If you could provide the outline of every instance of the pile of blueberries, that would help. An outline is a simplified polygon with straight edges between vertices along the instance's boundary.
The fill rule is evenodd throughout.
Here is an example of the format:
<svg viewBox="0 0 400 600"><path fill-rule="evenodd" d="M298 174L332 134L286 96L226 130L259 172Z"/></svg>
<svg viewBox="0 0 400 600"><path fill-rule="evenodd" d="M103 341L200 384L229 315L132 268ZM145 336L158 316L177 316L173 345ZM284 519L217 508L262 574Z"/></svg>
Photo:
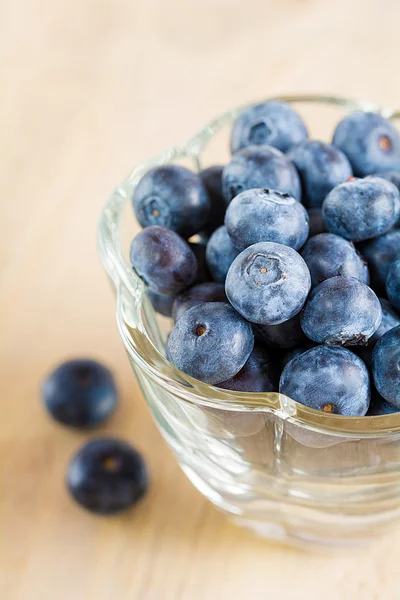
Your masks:
<svg viewBox="0 0 400 600"><path fill-rule="evenodd" d="M141 454L129 444L116 438L100 437L91 440L78 450L70 463L67 472L67 487L72 497L83 507L92 512L103 515L112 515L128 509L137 503L144 495L148 487L148 472ZM43 383L42 390L43 401L50 415L58 422L66 426L77 429L91 429L105 422L109 418L116 408L118 396L114 377L108 368L96 361L89 359L75 359L63 363L50 373Z"/></svg>
<svg viewBox="0 0 400 600"><path fill-rule="evenodd" d="M278 391L307 406L328 413L351 416L380 415L400 411L400 315L400 243L400 134L391 122L377 113L357 111L347 115L336 127L331 144L309 139L303 120L289 104L271 100L245 109L234 122L231 137L232 158L226 166L212 166L197 174L179 165L163 165L147 171L134 190L132 201L137 220L144 229L133 240L130 253L132 265L145 284L156 312L173 317L174 324L167 341L167 358L178 368L198 380L221 388L246 392L267 392Z"/></svg>

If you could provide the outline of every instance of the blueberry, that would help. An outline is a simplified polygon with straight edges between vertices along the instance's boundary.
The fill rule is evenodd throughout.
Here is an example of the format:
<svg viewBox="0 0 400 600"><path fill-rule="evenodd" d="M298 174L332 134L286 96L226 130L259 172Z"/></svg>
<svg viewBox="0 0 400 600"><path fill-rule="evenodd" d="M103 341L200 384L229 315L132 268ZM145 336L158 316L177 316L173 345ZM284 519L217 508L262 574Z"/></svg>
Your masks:
<svg viewBox="0 0 400 600"><path fill-rule="evenodd" d="M212 280L212 277L207 265L206 258L206 244L198 242L188 242L189 246L196 258L197 264L197 275L194 283L201 283Z"/></svg>
<svg viewBox="0 0 400 600"><path fill-rule="evenodd" d="M388 274L386 285L387 296L394 307L400 312L400 253L394 260L391 265Z"/></svg>
<svg viewBox="0 0 400 600"><path fill-rule="evenodd" d="M378 299L373 291L367 285L352 277L340 276L325 280L313 289L306 303L301 316L301 323L304 333L312 340L318 343L325 343L331 345L349 345L366 344L368 340L378 328L382 319L382 310Z"/></svg>
<svg viewBox="0 0 400 600"><path fill-rule="evenodd" d="M267 146L253 146L244 149L235 154L223 170L222 182L224 195L227 205L236 196L243 191L254 188L267 188L286 192L296 199L301 201L301 186L299 177L295 168L285 156L277 149Z"/></svg>
<svg viewBox="0 0 400 600"><path fill-rule="evenodd" d="M173 307L173 313L174 322L177 322L182 315L189 309L203 302L227 302L224 285L222 283L210 282L206 282L193 286L185 291L175 299Z"/></svg>
<svg viewBox="0 0 400 600"><path fill-rule="evenodd" d="M228 380L218 384L218 387L225 389L237 391L258 393L263 392L277 392L278 388L280 371L276 359L266 349L255 346L243 368L233 377Z"/></svg>
<svg viewBox="0 0 400 600"><path fill-rule="evenodd" d="M379 173L375 173L375 175L380 177L392 183L400 190L400 170L396 171L383 171Z"/></svg>
<svg viewBox="0 0 400 600"><path fill-rule="evenodd" d="M340 184L330 192L323 203L322 212L326 228L331 232L353 241L362 241L379 236L391 229L398 219L400 211L399 191L393 184L379 177L370 176L364 179L356 179Z"/></svg>
<svg viewBox="0 0 400 600"><path fill-rule="evenodd" d="M382 397L400 410L400 325L386 332L376 343L373 352L373 374L375 386Z"/></svg>
<svg viewBox="0 0 400 600"><path fill-rule="evenodd" d="M364 416L368 410L370 398L370 383L367 369L361 360L349 350L324 346L318 346L292 359L283 370L280 380L280 392L293 399L311 408L323 411L329 414L337 414L349 416Z"/></svg>
<svg viewBox="0 0 400 600"><path fill-rule="evenodd" d="M308 207L315 208L321 207L325 198L332 189L353 175L351 166L347 157L340 150L329 144L323 142L312 140L306 140L292 149L286 156L293 162L299 172L302 184L302 192L303 201Z"/></svg>
<svg viewBox="0 0 400 600"><path fill-rule="evenodd" d="M277 325L253 325L253 330L255 338L268 346L276 348L290 348L306 342L307 339L300 325L300 315L296 314L294 317Z"/></svg>
<svg viewBox="0 0 400 600"><path fill-rule="evenodd" d="M290 319L300 311L306 299L311 286L310 274L305 262L297 252L290 247L270 242L262 242L249 247L239 254L230 267L227 275L225 287L228 299L237 311L245 318L253 323L268 325L277 325Z"/></svg>
<svg viewBox="0 0 400 600"><path fill-rule="evenodd" d="M255 145L268 145L277 148L283 152L289 150L292 146L301 142L308 137L307 130L301 118L298 114L290 105L285 102L279 101L270 101L251 106L245 109L234 122L231 137L231 151L234 153L243 148Z"/></svg>
<svg viewBox="0 0 400 600"><path fill-rule="evenodd" d="M179 165L167 165L154 168L147 172L139 182L134 191L132 201L137 220L142 227L157 225L168 228L178 233L183 237L188 238L202 229L208 219L210 207L210 201L199 175Z"/></svg>
<svg viewBox="0 0 400 600"><path fill-rule="evenodd" d="M229 304L225 303L206 302L195 306L185 312L176 323L168 338L168 357L175 366L191 376L207 383L216 384L231 378L240 371L249 357L254 345L254 338L251 327Z"/></svg>
<svg viewBox="0 0 400 600"><path fill-rule="evenodd" d="M111 438L94 439L84 445L74 456L69 466L67 476L67 486L72 496L81 506L94 513L105 515L110 515L118 513L132 507L146 493L148 485L148 473L142 457L133 447L122 441Z"/></svg>
<svg viewBox="0 0 400 600"><path fill-rule="evenodd" d="M391 305L385 298L378 298L381 305L382 313L382 320L380 325L373 335L369 338L367 346L360 346L353 350L357 353L357 354L365 363L370 368L372 368L372 355L373 349L377 341L389 330L400 324L400 318Z"/></svg>
<svg viewBox="0 0 400 600"><path fill-rule="evenodd" d="M385 400L377 391L374 385L371 385L371 399L369 408L366 416L379 416L391 414L395 413L400 410Z"/></svg>
<svg viewBox="0 0 400 600"><path fill-rule="evenodd" d="M400 169L400 136L394 125L388 120L378 114L370 112L355 111L344 118L337 126L333 138L333 144L346 154L352 165L355 175L362 177L375 172Z"/></svg>
<svg viewBox="0 0 400 600"><path fill-rule="evenodd" d="M227 272L233 261L237 257L240 252L233 244L224 225L215 231L210 238L206 250L206 260L208 267L213 279L218 282L224 283L226 278Z"/></svg>
<svg viewBox="0 0 400 600"><path fill-rule="evenodd" d="M289 246L297 250L303 246L309 234L308 215L304 207L289 194L267 189L251 189L241 193L232 200L227 209L225 217L225 225L228 233L234 245L239 248L243 249L255 243L267 241L274 242Z"/></svg>
<svg viewBox="0 0 400 600"><path fill-rule="evenodd" d="M343 275L356 278L366 284L369 284L369 274L367 265L352 243L337 235L328 233L321 233L309 239L302 250L301 254L307 265L310 271L312 284L313 287L325 280L333 277Z"/></svg>
<svg viewBox="0 0 400 600"><path fill-rule="evenodd" d="M210 209L208 218L203 230L211 234L217 227L223 225L226 206L222 188L222 174L224 166L211 166L199 172L199 175L208 194L210 202Z"/></svg>
<svg viewBox="0 0 400 600"><path fill-rule="evenodd" d="M171 317L172 313L172 308L175 298L171 296L167 296L155 293L148 288L147 294L152 304L155 311L162 315L166 317Z"/></svg>
<svg viewBox="0 0 400 600"><path fill-rule="evenodd" d="M314 236L318 234L326 232L325 224L324 224L322 216L322 210L319 208L308 209L309 223L309 233L310 237Z"/></svg>
<svg viewBox="0 0 400 600"><path fill-rule="evenodd" d="M146 228L137 235L132 242L130 252L131 263L139 275L152 291L165 295L176 295L192 284L196 278L197 272L197 264L195 256L187 243L174 232L163 227L152 226Z"/></svg>
<svg viewBox="0 0 400 600"><path fill-rule="evenodd" d="M42 394L45 405L52 417L57 421L65 425L78 428L90 428L106 420L114 411L117 401L117 392L115 382L110 370L96 361L89 359L76 359L64 363L57 367L44 381L42 387Z"/></svg>
<svg viewBox="0 0 400 600"><path fill-rule="evenodd" d="M392 230L379 237L360 244L359 249L362 254L367 261L371 278L371 285L376 292L380 294L385 294L386 281L390 266L396 255L400 253L400 230Z"/></svg>

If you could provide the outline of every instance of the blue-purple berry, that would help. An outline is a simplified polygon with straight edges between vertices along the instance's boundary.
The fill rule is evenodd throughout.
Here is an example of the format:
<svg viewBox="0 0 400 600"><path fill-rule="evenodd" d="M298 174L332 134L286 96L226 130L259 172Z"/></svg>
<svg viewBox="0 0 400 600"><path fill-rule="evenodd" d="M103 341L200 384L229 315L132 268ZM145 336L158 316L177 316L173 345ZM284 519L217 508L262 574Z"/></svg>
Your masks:
<svg viewBox="0 0 400 600"><path fill-rule="evenodd" d="M188 238L201 230L206 223L209 216L210 206L209 198L199 175L182 166L176 165L164 165L152 169L145 174L139 182L134 191L132 201L136 217L141 226L145 227L157 225L171 229L183 237Z"/></svg>
<svg viewBox="0 0 400 600"><path fill-rule="evenodd" d="M100 438L89 442L79 449L73 458L68 468L67 477L67 486L70 493L77 503L91 512L103 515L113 515L129 509L143 497L148 487L148 472L141 454L127 443L113 438Z"/></svg>
<svg viewBox="0 0 400 600"><path fill-rule="evenodd" d="M232 200L227 209L225 216L225 226L232 241L235 246L242 249L259 242L274 242L289 246L297 250L303 246L309 234L308 215L302 204L286 193L263 188L264 189L253 189L242 192Z"/></svg>
<svg viewBox="0 0 400 600"><path fill-rule="evenodd" d="M292 148L287 156L293 163L299 172L302 184L302 196L304 204L311 208L316 208L321 207L325 198L332 189L353 175L352 169L349 160L338 148L326 143L314 140L305 140L300 144Z"/></svg>
<svg viewBox="0 0 400 600"><path fill-rule="evenodd" d="M301 142L308 137L308 132L301 118L298 114L288 103L280 101L269 101L251 106L243 110L233 125L231 137L231 151L234 153L243 148L256 145L268 145L277 148L283 152L287 151L293 146Z"/></svg>
<svg viewBox="0 0 400 600"><path fill-rule="evenodd" d="M278 150L269 146L252 146L237 152L223 170L222 180L223 184L223 191L226 203L229 204L234 197L246 190L256 188L266 188L288 193L296 199L301 201L301 186L298 174L292 163Z"/></svg>
<svg viewBox="0 0 400 600"><path fill-rule="evenodd" d="M341 276L327 279L314 288L308 298L301 316L301 325L306 336L315 342L323 344L348 346L360 344L365 345L378 328L382 320L382 310L378 299L374 292L367 285L352 277Z"/></svg>
<svg viewBox="0 0 400 600"><path fill-rule="evenodd" d="M329 232L334 233L354 242L362 241L377 237L385 233L392 228L399 218L400 206L399 191L393 184L379 177L370 176L364 179L354 179L339 185L330 192L323 202L322 211L324 222Z"/></svg>
<svg viewBox="0 0 400 600"><path fill-rule="evenodd" d="M132 265L138 274L149 288L156 293L166 295L176 295L188 287L195 281L197 274L197 261L189 245L177 234L173 231L163 227L153 226L146 228L135 237L131 244L130 255Z"/></svg>
<svg viewBox="0 0 400 600"><path fill-rule="evenodd" d="M317 346L295 357L285 366L280 379L280 392L310 408L323 411L328 414L336 414L350 416L364 416L368 410L370 399L370 384L368 371L363 362L353 353L347 349L322 346Z"/></svg>
<svg viewBox="0 0 400 600"><path fill-rule="evenodd" d="M75 359L63 363L47 376L42 385L42 395L44 403L51 416L57 421L68 426L78 428L91 428L105 421L114 412L117 402L118 396L114 378L110 370L95 360L89 359Z"/></svg>
<svg viewBox="0 0 400 600"><path fill-rule="evenodd" d="M321 233L309 239L306 243L301 252L302 256L310 270L312 285L314 287L323 281L332 277L344 275L358 279L368 285L369 283L369 273L367 264L362 257L357 251L352 243L339 236L329 233Z"/></svg>
<svg viewBox="0 0 400 600"><path fill-rule="evenodd" d="M333 144L347 156L353 168L355 175L362 177L376 172L392 170L400 170L400 136L395 126L387 119L376 113L371 112L355 111L345 117L336 127L333 138Z"/></svg>
<svg viewBox="0 0 400 600"><path fill-rule="evenodd" d="M311 285L310 273L302 257L290 247L270 242L262 242L249 247L239 254L233 262L228 272L225 285L227 297L236 310L250 322L268 325L278 325L294 317L302 308L309 292Z"/></svg>
<svg viewBox="0 0 400 600"><path fill-rule="evenodd" d="M236 375L244 365L249 357L254 345L254 337L251 326L229 304L222 302L206 302L197 305L186 311L179 319L171 331L168 340L168 358L176 367L189 375L206 383L217 384Z"/></svg>
<svg viewBox="0 0 400 600"><path fill-rule="evenodd" d="M225 226L221 226L211 235L206 248L206 262L213 279L217 282L224 283L226 278L227 273L233 261L241 251L235 247L227 231Z"/></svg>

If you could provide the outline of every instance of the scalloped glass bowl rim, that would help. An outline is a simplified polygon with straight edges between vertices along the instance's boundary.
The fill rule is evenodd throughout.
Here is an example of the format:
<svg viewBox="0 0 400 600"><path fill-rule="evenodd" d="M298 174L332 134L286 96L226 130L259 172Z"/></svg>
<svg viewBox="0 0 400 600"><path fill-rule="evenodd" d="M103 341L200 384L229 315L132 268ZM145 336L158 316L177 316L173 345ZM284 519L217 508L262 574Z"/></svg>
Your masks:
<svg viewBox="0 0 400 600"><path fill-rule="evenodd" d="M198 156L215 134L226 126L246 107L256 103L253 102L226 112L211 121L199 132L182 145L173 147L136 167L133 171L111 194L101 215L98 238L100 255L104 266L117 289L117 320L120 333L129 352L135 362L150 378L176 396L187 402L221 410L253 412L272 412L282 418L319 432L331 435L357 437L382 436L400 432L400 414L366 417L347 417L336 415L326 415L320 411L314 410L278 393L269 393L259 394L234 392L213 387L194 379L175 368L157 349L148 338L142 318L142 303L145 296L144 284L124 258L121 243L119 228L123 212L136 184L149 168L190 157L200 169ZM400 118L400 112L390 108L383 108L376 104L368 101L352 100L340 97L317 95L294 95L269 98L266 100L282 100L292 103L310 103L334 105L350 110L360 110L377 112L390 119ZM122 317L123 310L122 291L123 286L131 295L136 305L138 321L135 332L146 344L146 351L152 355L152 362L145 360L136 347Z"/></svg>

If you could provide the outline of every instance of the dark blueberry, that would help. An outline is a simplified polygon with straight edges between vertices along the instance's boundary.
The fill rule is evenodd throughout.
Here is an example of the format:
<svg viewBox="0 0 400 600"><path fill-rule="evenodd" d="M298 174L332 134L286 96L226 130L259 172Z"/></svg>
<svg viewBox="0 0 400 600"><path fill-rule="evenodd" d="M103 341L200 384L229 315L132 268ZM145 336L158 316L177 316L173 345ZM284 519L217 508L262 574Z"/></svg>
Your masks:
<svg viewBox="0 0 400 600"><path fill-rule="evenodd" d="M301 201L301 186L299 177L295 168L289 160L277 149L267 146L253 146L239 151L224 168L222 180L224 196L227 204L236 196L243 191L254 188L266 188L288 193L296 199Z"/></svg>
<svg viewBox="0 0 400 600"><path fill-rule="evenodd" d="M390 301L395 308L400 312L400 253L394 260L391 265L389 270L388 275L386 282L386 287L387 295Z"/></svg>
<svg viewBox="0 0 400 600"><path fill-rule="evenodd" d="M400 169L397 171L383 171L379 173L375 173L375 175L380 177L392 183L400 190Z"/></svg>
<svg viewBox="0 0 400 600"><path fill-rule="evenodd" d="M343 275L356 278L366 284L369 284L369 274L367 265L352 243L337 235L328 233L321 233L309 239L302 250L301 254L307 265L310 270L312 285L314 287L323 281L330 278Z"/></svg>
<svg viewBox="0 0 400 600"><path fill-rule="evenodd" d="M207 383L216 384L231 378L240 371L249 357L254 345L254 336L250 325L227 303L206 302L195 306L185 312L176 323L168 338L168 358L178 368L189 375Z"/></svg>
<svg viewBox="0 0 400 600"><path fill-rule="evenodd" d="M208 219L210 207L210 201L199 175L182 166L176 165L166 165L153 168L144 175L134 190L132 202L136 217L142 227L157 225L168 228L178 233L183 237L188 238L202 229Z"/></svg>
<svg viewBox="0 0 400 600"><path fill-rule="evenodd" d="M222 283L210 282L206 282L194 286L186 290L175 299L173 307L173 314L174 322L177 322L185 311L203 302L227 302L224 285Z"/></svg>
<svg viewBox="0 0 400 600"><path fill-rule="evenodd" d="M277 148L283 152L285 152L308 137L307 130L301 118L298 114L290 105L285 102L279 101L270 101L251 106L245 109L234 122L231 137L231 151L234 153L243 148L255 145L268 145Z"/></svg>
<svg viewBox="0 0 400 600"><path fill-rule="evenodd" d="M369 112L355 111L344 118L337 126L333 138L333 144L344 152L349 159L355 175L362 177L376 172L400 169L400 136L394 125L388 120L376 113Z"/></svg>
<svg viewBox="0 0 400 600"><path fill-rule="evenodd" d="M307 339L300 325L300 315L296 314L294 317L277 325L260 325L254 324L253 327L254 334L257 339L268 346L276 348L290 348L305 343Z"/></svg>
<svg viewBox="0 0 400 600"><path fill-rule="evenodd" d="M228 272L225 286L227 297L236 310L245 318L253 323L269 325L277 325L290 319L300 311L306 299L311 286L310 274L305 262L297 252L290 247L270 242L262 242L251 246L244 250L233 262Z"/></svg>
<svg viewBox="0 0 400 600"><path fill-rule="evenodd" d="M213 279L218 282L224 283L226 278L227 273L233 261L238 255L241 252L233 244L224 225L215 231L210 238L206 250L206 260L208 267Z"/></svg>
<svg viewBox="0 0 400 600"><path fill-rule="evenodd" d="M368 241L359 245L359 249L363 256L367 260L371 279L371 287L378 293L383 295L386 291L386 281L390 266L396 255L400 253L400 230L392 230L379 237Z"/></svg>
<svg viewBox="0 0 400 600"><path fill-rule="evenodd" d="M348 159L340 150L329 144L323 142L312 140L306 140L292 149L286 156L293 162L299 172L302 184L302 193L303 201L309 208L319 208L330 191L339 184L344 182L353 175L352 169Z"/></svg>
<svg viewBox="0 0 400 600"><path fill-rule="evenodd" d="M152 226L146 228L137 235L132 242L130 252L131 263L138 274L149 288L156 293L166 295L176 295L192 284L195 280L197 275L197 262L193 252L185 241L173 231L162 227Z"/></svg>
<svg viewBox="0 0 400 600"><path fill-rule="evenodd" d="M322 233L326 232L325 224L324 224L322 216L322 210L319 208L308 209L309 223L309 236L311 237L316 235Z"/></svg>
<svg viewBox="0 0 400 600"><path fill-rule="evenodd" d="M171 317L172 313L172 306L174 302L175 298L172 296L167 296L156 293L149 289L148 288L147 293L149 297L155 311L162 315L166 317Z"/></svg>
<svg viewBox="0 0 400 600"><path fill-rule="evenodd" d="M376 343L373 352L373 372L374 382L377 390L384 399L399 409L400 409L400 325L386 332Z"/></svg>
<svg viewBox="0 0 400 600"><path fill-rule="evenodd" d="M304 333L312 340L318 343L323 343L331 345L350 345L365 344L378 328L382 319L382 310L378 299L374 292L366 285L353 277L340 276L327 279L314 288L309 296L301 316L301 323Z"/></svg>
<svg viewBox="0 0 400 600"><path fill-rule="evenodd" d="M227 209L225 217L225 225L228 233L234 245L239 248L243 249L255 243L269 241L289 246L297 250L303 246L309 234L308 215L304 207L289 194L267 189L251 189L241 193L232 200Z"/></svg>
<svg viewBox="0 0 400 600"><path fill-rule="evenodd" d="M389 330L399 325L400 325L400 318L391 305L385 298L378 298L381 305L382 313L382 320L380 325L373 335L369 338L367 346L360 346L353 349L357 354L365 363L370 368L372 368L372 354L374 346L379 339Z"/></svg>
<svg viewBox="0 0 400 600"><path fill-rule="evenodd" d="M69 466L67 476L67 486L72 496L81 506L94 513L105 515L112 515L123 511L133 506L147 492L148 482L148 473L142 457L133 447L122 441L111 438L94 439L84 445L74 456Z"/></svg>
<svg viewBox="0 0 400 600"><path fill-rule="evenodd" d="M278 392L280 370L276 358L269 352L263 348L255 346L243 368L233 377L228 380L218 384L218 387L225 389L237 391L258 393L263 392Z"/></svg>
<svg viewBox="0 0 400 600"><path fill-rule="evenodd" d="M391 414L398 412L400 408L397 408L385 400L378 392L373 384L371 384L371 399L369 408L366 416L379 416Z"/></svg>
<svg viewBox="0 0 400 600"><path fill-rule="evenodd" d="M78 428L90 428L106 420L114 411L117 401L117 391L115 382L110 370L96 361L89 359L76 359L64 363L59 366L44 380L42 387L42 394L45 405L52 417L62 424Z"/></svg>
<svg viewBox="0 0 400 600"><path fill-rule="evenodd" d="M335 348L324 346L318 346L307 351L292 359L283 370L280 380L280 392L293 399L311 408L324 411L329 414L337 414L349 416L364 416L368 410L370 399L370 384L368 371L363 362L351 351L341 348Z"/></svg>
<svg viewBox="0 0 400 600"><path fill-rule="evenodd" d="M212 279L211 273L209 271L206 260L206 243L188 242L188 244L194 254L196 258L197 264L197 275L194 283L201 283L209 281Z"/></svg>
<svg viewBox="0 0 400 600"><path fill-rule="evenodd" d="M379 177L370 176L364 179L356 179L340 184L330 192L323 203L322 212L326 228L331 232L353 241L362 241L379 236L391 229L398 219L400 211L399 191L393 184Z"/></svg>
<svg viewBox="0 0 400 600"><path fill-rule="evenodd" d="M204 230L210 234L217 228L223 224L226 205L222 189L222 178L223 166L211 166L199 172L199 175L208 194L210 202L210 209L207 221L204 226Z"/></svg>

